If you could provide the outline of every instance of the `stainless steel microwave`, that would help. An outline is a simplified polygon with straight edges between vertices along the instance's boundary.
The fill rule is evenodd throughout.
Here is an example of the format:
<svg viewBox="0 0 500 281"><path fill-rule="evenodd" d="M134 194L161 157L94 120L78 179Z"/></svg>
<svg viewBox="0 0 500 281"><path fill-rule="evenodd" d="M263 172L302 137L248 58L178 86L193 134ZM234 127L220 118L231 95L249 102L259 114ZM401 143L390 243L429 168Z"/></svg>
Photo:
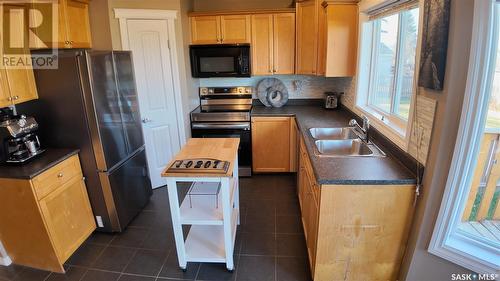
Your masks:
<svg viewBox="0 0 500 281"><path fill-rule="evenodd" d="M250 60L250 44L219 44L215 45L190 45L190 56L192 76L196 78L221 77L250 77L251 73Z"/></svg>

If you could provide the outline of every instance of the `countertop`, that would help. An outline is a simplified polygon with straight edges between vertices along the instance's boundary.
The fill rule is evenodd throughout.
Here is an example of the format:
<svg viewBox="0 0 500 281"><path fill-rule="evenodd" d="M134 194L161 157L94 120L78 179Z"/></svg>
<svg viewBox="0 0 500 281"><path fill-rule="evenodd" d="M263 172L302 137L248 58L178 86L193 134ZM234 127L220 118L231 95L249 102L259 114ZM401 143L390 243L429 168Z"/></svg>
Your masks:
<svg viewBox="0 0 500 281"><path fill-rule="evenodd" d="M297 121L298 128L304 139L306 148L313 168L316 179L319 184L346 185L385 185L416 184L416 178L415 173L409 170L393 156L389 154L385 157L321 157L314 154L313 143L312 137L308 134L308 129L314 127L346 127L352 116L346 111L341 109L333 110L328 110L319 106L301 105L289 105L279 108L271 108L263 106L254 106L252 110L252 116L295 116Z"/></svg>
<svg viewBox="0 0 500 281"><path fill-rule="evenodd" d="M61 162L78 153L80 151L77 149L71 149L47 148L46 151L27 163L14 165L15 164L4 164L0 165L0 178L24 179L28 180L33 178Z"/></svg>
<svg viewBox="0 0 500 281"><path fill-rule="evenodd" d="M238 152L238 147L240 142L240 138L191 138L173 158L162 173L162 177L231 177L233 174L233 170ZM201 170L194 173L187 173L180 171L168 171L168 168L177 160L195 159L200 158L216 159L229 162L230 166L224 174L220 173L208 173L205 171Z"/></svg>

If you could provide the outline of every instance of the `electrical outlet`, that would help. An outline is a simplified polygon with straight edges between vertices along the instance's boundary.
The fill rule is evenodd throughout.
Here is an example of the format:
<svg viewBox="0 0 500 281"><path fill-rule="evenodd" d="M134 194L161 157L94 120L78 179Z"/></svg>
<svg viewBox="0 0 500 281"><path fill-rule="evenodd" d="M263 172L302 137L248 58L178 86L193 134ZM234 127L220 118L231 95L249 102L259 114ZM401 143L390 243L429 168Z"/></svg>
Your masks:
<svg viewBox="0 0 500 281"><path fill-rule="evenodd" d="M96 219L98 227L104 227L103 220L102 222L102 217L100 216L96 216Z"/></svg>

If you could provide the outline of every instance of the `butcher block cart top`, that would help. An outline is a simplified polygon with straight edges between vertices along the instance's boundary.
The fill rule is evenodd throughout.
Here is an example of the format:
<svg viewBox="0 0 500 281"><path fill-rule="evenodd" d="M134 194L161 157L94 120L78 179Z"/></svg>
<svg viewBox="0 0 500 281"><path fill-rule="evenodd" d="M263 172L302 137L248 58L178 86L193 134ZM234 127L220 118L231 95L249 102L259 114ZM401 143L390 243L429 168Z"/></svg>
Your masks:
<svg viewBox="0 0 500 281"><path fill-rule="evenodd" d="M179 264L182 270L187 270L187 262L215 262L226 263L226 267L231 273L234 269L233 253L237 226L240 222L239 207L238 155L239 138L191 138L166 167L162 174L166 178L175 240ZM187 182L191 183L187 192L179 192L186 195L179 201L178 182ZM185 242L182 225L191 225Z"/></svg>

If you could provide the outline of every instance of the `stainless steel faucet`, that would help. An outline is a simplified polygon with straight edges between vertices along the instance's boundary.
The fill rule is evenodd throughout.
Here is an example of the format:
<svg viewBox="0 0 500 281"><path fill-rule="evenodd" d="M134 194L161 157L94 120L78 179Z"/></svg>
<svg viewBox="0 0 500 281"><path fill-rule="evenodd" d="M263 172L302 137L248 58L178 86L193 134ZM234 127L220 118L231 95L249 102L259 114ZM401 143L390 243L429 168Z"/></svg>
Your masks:
<svg viewBox="0 0 500 281"><path fill-rule="evenodd" d="M363 123L362 128L355 119L351 119L349 122L349 126L354 127L355 131L357 131L358 134L361 139L367 143L369 142L369 134L370 122L368 118L364 115L361 116Z"/></svg>

